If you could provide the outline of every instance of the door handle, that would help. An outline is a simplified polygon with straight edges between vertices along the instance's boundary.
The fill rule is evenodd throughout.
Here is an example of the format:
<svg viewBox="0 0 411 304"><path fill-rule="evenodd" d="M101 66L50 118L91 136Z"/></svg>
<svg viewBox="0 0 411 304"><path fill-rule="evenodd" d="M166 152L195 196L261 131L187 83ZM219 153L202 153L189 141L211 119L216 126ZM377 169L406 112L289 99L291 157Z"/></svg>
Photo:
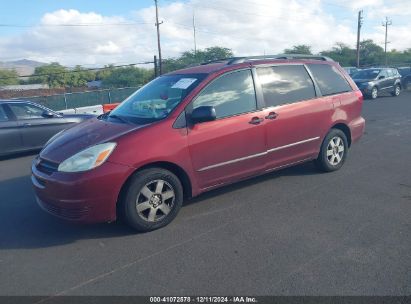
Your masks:
<svg viewBox="0 0 411 304"><path fill-rule="evenodd" d="M264 119L259 117L253 117L249 123L252 124L256 125L261 123L261 121L262 123Z"/></svg>
<svg viewBox="0 0 411 304"><path fill-rule="evenodd" d="M27 127L31 126L31 123L25 123L24 122L23 127Z"/></svg>
<svg viewBox="0 0 411 304"><path fill-rule="evenodd" d="M269 119L276 119L278 116L278 114L274 112L271 112L264 118Z"/></svg>

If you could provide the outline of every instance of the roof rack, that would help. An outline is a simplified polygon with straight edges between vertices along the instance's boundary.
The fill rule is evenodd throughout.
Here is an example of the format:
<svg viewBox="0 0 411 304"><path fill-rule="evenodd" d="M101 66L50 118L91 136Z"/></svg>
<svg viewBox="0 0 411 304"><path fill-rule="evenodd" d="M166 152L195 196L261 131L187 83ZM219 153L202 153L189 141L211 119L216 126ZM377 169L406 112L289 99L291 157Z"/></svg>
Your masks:
<svg viewBox="0 0 411 304"><path fill-rule="evenodd" d="M280 54L276 55L272 55L254 56L239 57L229 58L227 64L228 65L239 63L242 63L246 61L256 60L273 59L279 59L279 60L283 59L287 60L288 59L309 59L325 61L334 61L330 58L325 56L317 55L295 54Z"/></svg>

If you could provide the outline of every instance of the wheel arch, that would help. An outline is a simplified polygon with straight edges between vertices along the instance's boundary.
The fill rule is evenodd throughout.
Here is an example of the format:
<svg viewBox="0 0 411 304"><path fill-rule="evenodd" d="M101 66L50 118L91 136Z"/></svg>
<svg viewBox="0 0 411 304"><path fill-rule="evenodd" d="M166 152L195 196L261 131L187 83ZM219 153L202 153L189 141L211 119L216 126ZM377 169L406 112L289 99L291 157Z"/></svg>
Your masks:
<svg viewBox="0 0 411 304"><path fill-rule="evenodd" d="M351 135L351 131L349 127L344 123L338 123L331 127L333 128L330 129L338 129L342 131L346 136L347 137L348 145L350 148L352 140Z"/></svg>
<svg viewBox="0 0 411 304"><path fill-rule="evenodd" d="M125 190L126 190L129 183L134 174L145 169L152 168L159 168L167 170L171 172L176 175L181 182L183 187L183 192L184 198L192 198L192 184L189 176L184 169L174 163L165 161L159 161L155 162L152 162L138 168L131 173L126 180L122 186L118 198L118 203L121 197L125 194Z"/></svg>

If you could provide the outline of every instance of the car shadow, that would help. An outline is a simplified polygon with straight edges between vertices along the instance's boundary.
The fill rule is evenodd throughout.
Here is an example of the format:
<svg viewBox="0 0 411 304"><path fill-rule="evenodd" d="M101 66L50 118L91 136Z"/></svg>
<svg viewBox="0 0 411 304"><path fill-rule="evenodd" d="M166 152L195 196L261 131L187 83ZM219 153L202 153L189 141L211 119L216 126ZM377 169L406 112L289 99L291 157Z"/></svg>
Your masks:
<svg viewBox="0 0 411 304"><path fill-rule="evenodd" d="M35 200L30 178L31 176L28 175L6 180L0 183L0 249L28 249L50 247L68 244L81 239L93 239L121 237L130 235L137 234L135 231L119 221L108 223L88 225L83 225L71 223L61 220L50 215L40 209ZM270 173L243 181L208 192L186 202L185 205L202 202L208 199L265 181L271 179L283 176L309 175L320 174L311 163L306 163L298 166Z"/></svg>
<svg viewBox="0 0 411 304"><path fill-rule="evenodd" d="M263 182L277 178L287 176L293 176L316 175L323 173L318 170L315 166L313 162L307 162L302 164L279 170L268 173L250 178L209 191L202 194L185 202L184 206L193 204L201 202L207 199L211 199L217 196L225 194Z"/></svg>

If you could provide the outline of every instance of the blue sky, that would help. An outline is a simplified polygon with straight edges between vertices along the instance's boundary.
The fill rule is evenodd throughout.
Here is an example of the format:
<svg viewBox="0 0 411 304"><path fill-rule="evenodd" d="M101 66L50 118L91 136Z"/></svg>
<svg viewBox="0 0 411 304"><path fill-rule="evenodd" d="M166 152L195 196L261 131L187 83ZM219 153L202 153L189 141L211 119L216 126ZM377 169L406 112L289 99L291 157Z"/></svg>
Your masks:
<svg viewBox="0 0 411 304"><path fill-rule="evenodd" d="M303 0L159 0L160 9L161 33L164 57L174 57L194 46L192 31L192 16L195 11L197 34L197 47L202 48L218 45L232 49L236 55L254 55L266 53L277 53L296 44L309 44L315 53L330 48L337 42L342 42L354 47L356 38L356 22L358 10L364 9L363 39L372 39L382 46L384 39L384 28L380 25L386 15L394 21L389 31L390 48L402 49L411 48L411 0L310 0L309 5ZM155 34L153 0L40 0L34 1L12 0L0 0L0 24L18 26L0 26L0 62L25 58L47 62L58 61L64 64L101 65L111 63L129 63L150 60L157 50ZM69 27L74 24L93 24L89 27Z"/></svg>

